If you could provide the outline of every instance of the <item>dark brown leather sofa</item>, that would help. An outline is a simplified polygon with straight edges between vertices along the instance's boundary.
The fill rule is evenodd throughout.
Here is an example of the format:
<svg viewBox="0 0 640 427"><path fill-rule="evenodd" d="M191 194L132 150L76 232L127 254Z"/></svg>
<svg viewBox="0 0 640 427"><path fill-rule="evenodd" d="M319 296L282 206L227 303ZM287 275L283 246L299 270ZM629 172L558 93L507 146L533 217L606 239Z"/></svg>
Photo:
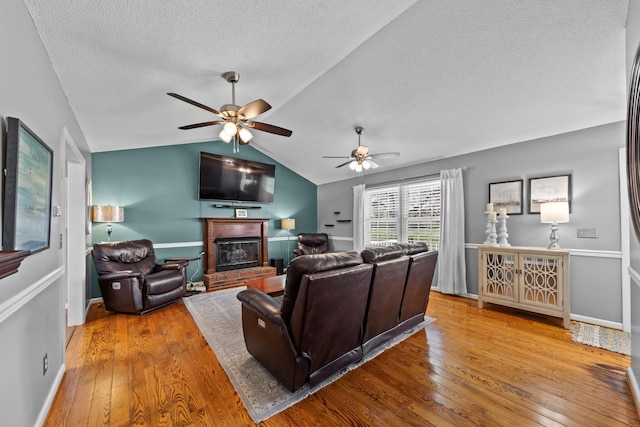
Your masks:
<svg viewBox="0 0 640 427"><path fill-rule="evenodd" d="M426 252L426 245L410 245L379 249L374 256L367 252L339 252L298 256L290 263L287 273L284 298L281 303L256 289L246 289L236 296L242 303L243 331L247 350L283 384L291 391L297 390L308 381L312 387L352 363L363 359L365 352L371 351L423 320L434 271L418 267L411 276L411 264L430 266L437 258L437 251ZM423 301L406 301L407 298L423 298ZM369 256L368 262L364 262L363 255Z"/></svg>
<svg viewBox="0 0 640 427"><path fill-rule="evenodd" d="M142 314L171 303L185 295L186 289L186 266L189 262L181 262L162 264L158 264L152 242L146 239L93 244L93 257L98 277L98 281L106 309L110 311L135 314Z"/></svg>

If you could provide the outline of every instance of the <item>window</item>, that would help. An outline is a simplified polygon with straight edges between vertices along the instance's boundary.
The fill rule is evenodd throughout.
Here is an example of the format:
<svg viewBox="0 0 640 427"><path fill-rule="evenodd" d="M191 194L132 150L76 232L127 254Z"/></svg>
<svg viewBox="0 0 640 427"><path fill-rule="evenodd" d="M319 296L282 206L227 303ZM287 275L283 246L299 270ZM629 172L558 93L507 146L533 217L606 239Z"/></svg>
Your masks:
<svg viewBox="0 0 640 427"><path fill-rule="evenodd" d="M426 242L430 249L437 250L439 245L440 221L440 178L433 178L428 180L416 181L366 189L365 194L365 246L386 246L401 242Z"/></svg>

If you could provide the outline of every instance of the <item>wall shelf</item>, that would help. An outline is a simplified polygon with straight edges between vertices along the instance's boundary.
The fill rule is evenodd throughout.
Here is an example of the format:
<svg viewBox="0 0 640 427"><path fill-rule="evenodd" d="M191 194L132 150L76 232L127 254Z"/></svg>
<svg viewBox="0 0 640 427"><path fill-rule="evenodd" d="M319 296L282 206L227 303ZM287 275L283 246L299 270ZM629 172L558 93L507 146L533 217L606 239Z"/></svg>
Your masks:
<svg viewBox="0 0 640 427"><path fill-rule="evenodd" d="M336 221L339 223L349 223L353 220L349 219L340 219Z"/></svg>
<svg viewBox="0 0 640 427"><path fill-rule="evenodd" d="M240 205L220 204L214 204L213 207L218 208L224 208L245 209L261 209L261 206L245 205Z"/></svg>
<svg viewBox="0 0 640 427"><path fill-rule="evenodd" d="M333 227L336 225L334 224L324 224L325 227Z"/></svg>

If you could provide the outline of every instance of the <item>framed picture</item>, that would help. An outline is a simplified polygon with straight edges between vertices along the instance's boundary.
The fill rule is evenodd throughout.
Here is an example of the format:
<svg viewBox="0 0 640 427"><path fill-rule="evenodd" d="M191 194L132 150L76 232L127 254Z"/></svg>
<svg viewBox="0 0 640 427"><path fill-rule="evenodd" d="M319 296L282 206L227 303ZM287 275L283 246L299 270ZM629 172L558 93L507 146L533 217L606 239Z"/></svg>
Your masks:
<svg viewBox="0 0 640 427"><path fill-rule="evenodd" d="M519 215L523 213L523 180L515 180L511 181L499 182L489 184L489 202L493 204L496 211L502 208L505 208L508 215Z"/></svg>
<svg viewBox="0 0 640 427"><path fill-rule="evenodd" d="M7 122L7 140L5 157L6 161L6 175L4 185L4 201L2 242L3 250L29 250L33 253L49 248L50 236L53 159L53 151L19 119L8 117Z"/></svg>
<svg viewBox="0 0 640 427"><path fill-rule="evenodd" d="M247 209L235 209L235 217L238 218L246 218L248 217L248 213Z"/></svg>
<svg viewBox="0 0 640 427"><path fill-rule="evenodd" d="M560 202L565 201L569 203L569 210L571 206L571 174L566 175L562 175L529 179L529 195L530 199L529 206L529 213L540 213L540 204L548 202Z"/></svg>

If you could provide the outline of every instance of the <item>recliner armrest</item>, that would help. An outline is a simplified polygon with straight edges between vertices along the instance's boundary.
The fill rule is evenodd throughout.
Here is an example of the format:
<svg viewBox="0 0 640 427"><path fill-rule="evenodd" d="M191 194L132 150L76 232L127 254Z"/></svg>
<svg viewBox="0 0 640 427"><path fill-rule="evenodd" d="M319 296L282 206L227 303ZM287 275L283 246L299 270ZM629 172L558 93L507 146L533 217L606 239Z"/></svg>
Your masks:
<svg viewBox="0 0 640 427"><path fill-rule="evenodd" d="M124 270L122 271L118 271L105 274L99 276L98 278L101 280L119 280L131 278L141 278L142 274L138 272L134 272L131 270Z"/></svg>
<svg viewBox="0 0 640 427"><path fill-rule="evenodd" d="M154 267L154 272L166 270L180 270L184 268L189 263L187 262L185 263L174 263L156 264Z"/></svg>
<svg viewBox="0 0 640 427"><path fill-rule="evenodd" d="M237 299L252 309L271 323L278 326L281 326L283 322L280 313L280 306L271 296L255 289L247 289L237 293Z"/></svg>

